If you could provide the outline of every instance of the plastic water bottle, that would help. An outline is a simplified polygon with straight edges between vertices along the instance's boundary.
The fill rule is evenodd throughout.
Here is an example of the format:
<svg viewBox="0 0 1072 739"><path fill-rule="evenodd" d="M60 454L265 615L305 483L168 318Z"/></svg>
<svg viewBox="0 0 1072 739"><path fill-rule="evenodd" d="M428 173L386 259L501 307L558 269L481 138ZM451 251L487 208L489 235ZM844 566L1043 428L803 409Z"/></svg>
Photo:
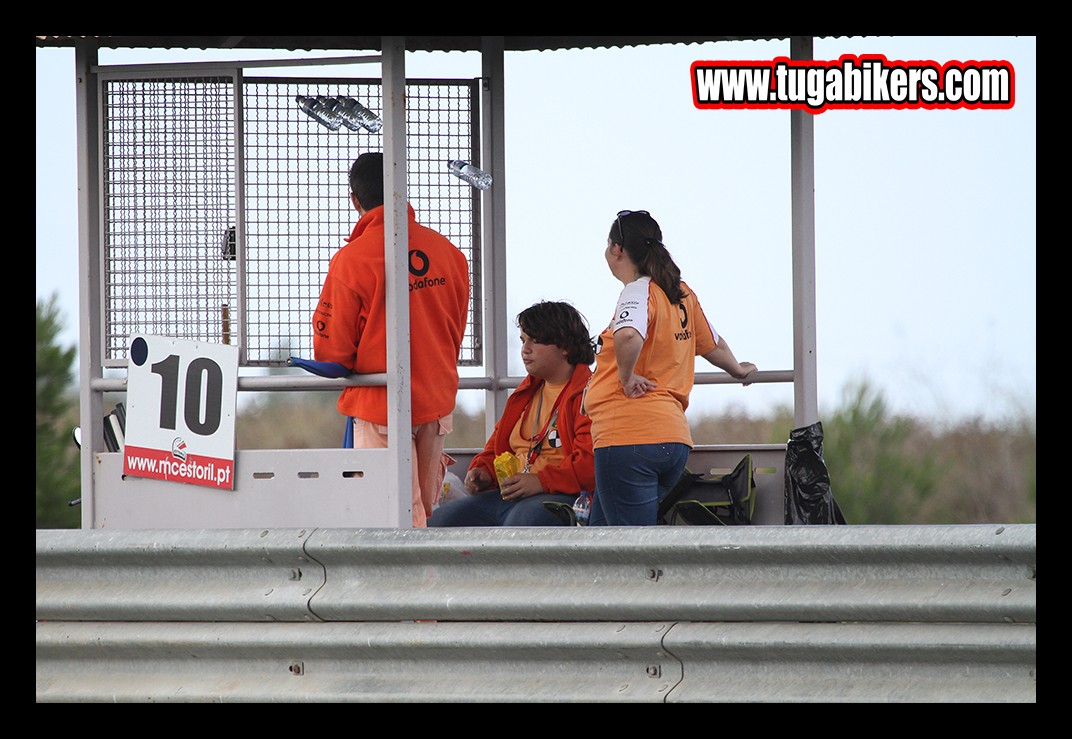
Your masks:
<svg viewBox="0 0 1072 739"><path fill-rule="evenodd" d="M454 159L449 161L448 165L448 169L453 175L477 188L481 190L488 190L492 184L492 176L467 161Z"/></svg>
<svg viewBox="0 0 1072 739"><path fill-rule="evenodd" d="M317 96L315 99L322 107L332 115L338 117L341 129L342 125L351 130L360 130L361 127L348 116L345 111L342 104L338 98L323 96ZM335 128L331 130L339 130Z"/></svg>
<svg viewBox="0 0 1072 739"><path fill-rule="evenodd" d="M342 124L342 119L335 113L324 105L319 99L308 96L298 95L295 99L301 110L313 118L332 131L338 130Z"/></svg>
<svg viewBox="0 0 1072 739"><path fill-rule="evenodd" d="M382 120L374 113L355 99L351 97L338 96L334 99L337 105L335 112L339 114L344 124L353 131L364 129L374 133L379 132L383 126Z"/></svg>
<svg viewBox="0 0 1072 739"><path fill-rule="evenodd" d="M589 493L581 492L576 499L573 506L578 525L587 525L589 518L591 506L591 498Z"/></svg>
<svg viewBox="0 0 1072 739"><path fill-rule="evenodd" d="M322 122L332 130L337 130L342 127L345 121L343 117L338 110L339 104L336 99L326 96L316 96L315 99L320 106L320 114L324 119Z"/></svg>

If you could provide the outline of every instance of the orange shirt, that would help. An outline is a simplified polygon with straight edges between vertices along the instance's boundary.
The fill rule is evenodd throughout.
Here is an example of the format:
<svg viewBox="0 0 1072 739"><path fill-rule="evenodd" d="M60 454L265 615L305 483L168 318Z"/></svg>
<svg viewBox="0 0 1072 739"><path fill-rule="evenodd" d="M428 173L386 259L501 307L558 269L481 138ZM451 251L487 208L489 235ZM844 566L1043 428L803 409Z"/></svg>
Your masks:
<svg viewBox="0 0 1072 739"><path fill-rule="evenodd" d="M694 381L696 357L707 353L717 346L718 336L710 324L692 290L682 281L682 288L686 294L679 305L671 304L663 290L648 277L642 277L622 289L612 322L601 334L597 342L596 367L584 400L584 408L592 420L593 447L676 442L692 445L691 433L684 413ZM614 332L625 327L635 328L645 340L634 373L654 381L658 387L639 398L626 398L618 376L614 344Z"/></svg>
<svg viewBox="0 0 1072 739"><path fill-rule="evenodd" d="M566 456L562 446L551 443L543 436L549 429L549 424L557 400L569 381L558 384L544 382L519 418L510 435L510 445L523 470L533 450L535 440L539 439L543 441L536 457L527 471L537 473L545 467L562 463Z"/></svg>
<svg viewBox="0 0 1072 739"><path fill-rule="evenodd" d="M543 489L551 493L575 494L580 491L593 491L595 486L595 473L590 431L590 418L581 412L581 400L591 373L588 365L575 365L571 379L560 393L559 412L556 422L548 431L541 457L552 448L562 455L558 463L540 465L537 473ZM483 468L491 480L495 480L494 457L507 451L517 454L517 447L510 437L543 383L531 375L527 375L508 397L503 411L482 451L473 458L469 469Z"/></svg>
<svg viewBox="0 0 1072 739"><path fill-rule="evenodd" d="M410 330L411 408L413 425L431 422L451 413L455 406L458 384L457 364L468 315L470 290L468 263L463 253L441 234L417 223L414 209L408 206ZM367 211L354 227L350 240L332 258L312 321L314 358L319 361L338 362L361 374L386 372L386 350L387 336L385 294L384 210L382 206ZM336 403L340 413L380 424L387 424L387 387L345 387Z"/></svg>

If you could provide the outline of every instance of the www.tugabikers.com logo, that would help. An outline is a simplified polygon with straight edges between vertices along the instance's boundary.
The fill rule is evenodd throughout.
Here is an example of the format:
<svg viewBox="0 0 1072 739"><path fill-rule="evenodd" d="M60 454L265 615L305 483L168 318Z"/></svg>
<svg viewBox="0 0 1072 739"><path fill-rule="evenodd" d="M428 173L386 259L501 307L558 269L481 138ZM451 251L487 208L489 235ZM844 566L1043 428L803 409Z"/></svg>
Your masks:
<svg viewBox="0 0 1072 739"><path fill-rule="evenodd" d="M798 60L780 57L767 61L695 61L691 67L694 103L697 108L726 109L761 108L806 110L816 114L832 108L865 109L896 109L1012 108L1015 100L1015 73L1008 61L950 61L942 64L932 61L891 61L882 55L843 55L836 61Z"/></svg>

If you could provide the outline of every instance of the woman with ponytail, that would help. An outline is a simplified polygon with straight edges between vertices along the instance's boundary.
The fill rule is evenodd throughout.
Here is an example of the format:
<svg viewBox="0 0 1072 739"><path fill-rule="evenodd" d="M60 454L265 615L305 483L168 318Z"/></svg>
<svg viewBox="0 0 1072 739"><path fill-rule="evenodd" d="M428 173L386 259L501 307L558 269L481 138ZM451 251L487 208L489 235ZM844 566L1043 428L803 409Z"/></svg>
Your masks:
<svg viewBox="0 0 1072 739"><path fill-rule="evenodd" d="M711 327L695 294L685 282L664 243L660 227L647 211L620 211L611 226L605 254L611 274L624 284L610 325L599 336L596 349L596 370L590 381L583 405L592 422L596 485L589 525L630 526L656 524L658 501L681 476L693 443L685 414L694 380L696 355L744 382L757 366L737 360L725 339Z"/></svg>

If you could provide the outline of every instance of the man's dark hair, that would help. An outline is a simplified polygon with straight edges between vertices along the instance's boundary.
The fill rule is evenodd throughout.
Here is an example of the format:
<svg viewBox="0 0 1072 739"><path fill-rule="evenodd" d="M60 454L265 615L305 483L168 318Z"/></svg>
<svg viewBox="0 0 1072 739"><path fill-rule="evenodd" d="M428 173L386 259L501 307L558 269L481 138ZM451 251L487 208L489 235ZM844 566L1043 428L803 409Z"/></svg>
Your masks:
<svg viewBox="0 0 1072 739"><path fill-rule="evenodd" d="M581 364L590 365L595 361L594 345L584 318L572 305L564 302L540 301L517 315L517 326L534 341L541 344L553 344L567 352L567 361L573 365Z"/></svg>
<svg viewBox="0 0 1072 739"><path fill-rule="evenodd" d="M383 162L383 153L363 153L352 164L349 174L349 183L351 191L356 197L364 211L384 205Z"/></svg>

